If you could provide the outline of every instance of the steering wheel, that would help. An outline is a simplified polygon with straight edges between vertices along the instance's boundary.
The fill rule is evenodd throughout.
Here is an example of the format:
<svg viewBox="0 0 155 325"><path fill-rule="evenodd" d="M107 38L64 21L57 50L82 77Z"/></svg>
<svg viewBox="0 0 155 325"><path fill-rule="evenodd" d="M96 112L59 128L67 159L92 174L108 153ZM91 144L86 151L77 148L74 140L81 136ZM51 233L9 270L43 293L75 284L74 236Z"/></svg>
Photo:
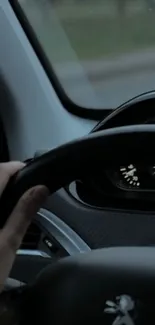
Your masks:
<svg viewBox="0 0 155 325"><path fill-rule="evenodd" d="M30 324L30 320L33 316L33 323L38 324L81 324L92 321L96 324L127 325L150 323L154 313L155 281L155 248L151 247L140 248L136 247L128 247L120 248L118 247L93 251L87 254L82 254L72 257L68 257L45 269L38 277L35 282L25 290L23 315L25 323ZM87 175L91 177L92 171L113 167L117 165L126 164L131 162L136 163L154 163L155 125L133 125L135 126L118 127L96 132L70 143L66 144L47 153L33 160L12 178L2 196L0 202L1 214L3 218L1 226L4 224L21 195L29 188L38 184L43 184L47 186L52 193L72 181Z"/></svg>

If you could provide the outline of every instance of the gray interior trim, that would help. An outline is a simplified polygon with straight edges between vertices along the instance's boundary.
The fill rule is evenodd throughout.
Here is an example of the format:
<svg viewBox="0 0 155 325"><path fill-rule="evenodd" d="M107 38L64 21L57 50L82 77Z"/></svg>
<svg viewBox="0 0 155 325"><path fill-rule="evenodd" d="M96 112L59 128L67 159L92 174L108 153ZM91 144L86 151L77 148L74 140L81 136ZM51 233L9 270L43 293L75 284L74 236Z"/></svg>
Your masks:
<svg viewBox="0 0 155 325"><path fill-rule="evenodd" d="M12 278L7 278L4 286L4 291L6 291L12 289L18 288L24 285L25 285L25 283Z"/></svg>
<svg viewBox="0 0 155 325"><path fill-rule="evenodd" d="M48 258L52 257L45 252L40 250L39 250L19 249L16 254L19 255L34 256L47 257L45 258L50 257Z"/></svg>
<svg viewBox="0 0 155 325"><path fill-rule="evenodd" d="M69 255L73 255L77 253L83 253L88 252L91 250L89 246L83 241L81 237L71 229L71 228L55 215L51 212L45 209L40 209L40 210L37 215L36 218L37 223L43 228L47 230L60 244L68 253Z"/></svg>

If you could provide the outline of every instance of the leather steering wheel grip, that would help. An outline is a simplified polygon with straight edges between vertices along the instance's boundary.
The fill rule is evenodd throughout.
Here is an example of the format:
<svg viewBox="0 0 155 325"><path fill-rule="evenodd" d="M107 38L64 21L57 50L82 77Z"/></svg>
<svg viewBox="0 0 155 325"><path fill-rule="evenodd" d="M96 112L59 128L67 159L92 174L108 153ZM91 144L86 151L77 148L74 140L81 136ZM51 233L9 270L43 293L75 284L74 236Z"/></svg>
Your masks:
<svg viewBox="0 0 155 325"><path fill-rule="evenodd" d="M116 167L118 165L133 162L154 162L154 146L150 145L155 142L155 125L135 125L133 126L128 126L120 127L99 131L54 149L43 155L33 160L29 163L12 178L2 195L0 199L0 213L1 217L0 222L0 226L2 227L22 194L28 189L36 185L45 185L50 189L51 194L75 179L83 178L85 176L91 177L91 174L106 168Z"/></svg>

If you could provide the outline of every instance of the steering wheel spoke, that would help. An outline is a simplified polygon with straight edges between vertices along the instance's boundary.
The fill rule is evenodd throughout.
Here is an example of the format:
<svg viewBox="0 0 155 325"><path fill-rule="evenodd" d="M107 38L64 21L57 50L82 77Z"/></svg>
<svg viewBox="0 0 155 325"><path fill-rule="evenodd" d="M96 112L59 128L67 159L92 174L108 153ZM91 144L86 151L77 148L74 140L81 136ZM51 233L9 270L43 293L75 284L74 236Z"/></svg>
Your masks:
<svg viewBox="0 0 155 325"><path fill-rule="evenodd" d="M151 247L117 247L114 248L95 250L87 254L80 254L75 257L68 257L61 260L54 265L48 267L40 274L35 283L29 290L27 300L31 307L26 317L33 316L36 322L51 324L59 324L64 323L69 324L89 322L95 322L95 324L114 325L131 325L152 323L155 319L155 298L155 248Z"/></svg>

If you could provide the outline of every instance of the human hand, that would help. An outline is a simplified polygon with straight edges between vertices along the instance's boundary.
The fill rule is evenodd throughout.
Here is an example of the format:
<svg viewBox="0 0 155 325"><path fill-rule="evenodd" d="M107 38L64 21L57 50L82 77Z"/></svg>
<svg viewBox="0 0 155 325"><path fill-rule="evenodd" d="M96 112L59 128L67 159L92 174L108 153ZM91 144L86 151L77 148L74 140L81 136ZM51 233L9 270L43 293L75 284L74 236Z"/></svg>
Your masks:
<svg viewBox="0 0 155 325"><path fill-rule="evenodd" d="M40 185L30 189L21 197L13 211L4 226L0 231L0 292L2 291L6 280L11 270L16 254L16 252L20 246L27 229L31 222L33 218L42 205L49 194L48 189L44 186ZM10 178L14 174L19 170L24 167L24 164L20 162L11 162L7 163L0 163L0 195L1 195L8 182ZM8 199L9 202L9 196Z"/></svg>

